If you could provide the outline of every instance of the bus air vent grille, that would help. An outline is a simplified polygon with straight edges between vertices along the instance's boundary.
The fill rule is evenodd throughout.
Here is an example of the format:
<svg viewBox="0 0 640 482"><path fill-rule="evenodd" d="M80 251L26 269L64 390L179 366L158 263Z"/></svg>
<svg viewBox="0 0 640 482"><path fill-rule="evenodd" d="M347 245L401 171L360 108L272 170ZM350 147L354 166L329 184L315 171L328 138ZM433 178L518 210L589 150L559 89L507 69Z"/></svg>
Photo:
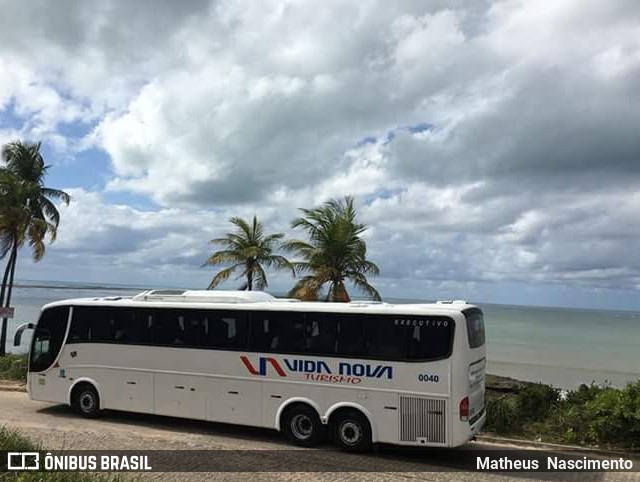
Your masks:
<svg viewBox="0 0 640 482"><path fill-rule="evenodd" d="M400 441L411 442L426 441L427 443L442 444L446 443L446 401L442 399L433 399L414 397L400 396L400 409L399 414L400 420L399 429L400 433L399 435Z"/></svg>

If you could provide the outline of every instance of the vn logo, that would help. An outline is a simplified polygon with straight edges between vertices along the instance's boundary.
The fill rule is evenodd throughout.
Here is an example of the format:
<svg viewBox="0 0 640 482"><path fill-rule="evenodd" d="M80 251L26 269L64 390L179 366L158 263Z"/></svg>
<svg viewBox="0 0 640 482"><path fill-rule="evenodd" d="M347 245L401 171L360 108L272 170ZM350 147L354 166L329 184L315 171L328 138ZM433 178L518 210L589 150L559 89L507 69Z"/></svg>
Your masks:
<svg viewBox="0 0 640 482"><path fill-rule="evenodd" d="M241 360L245 366L252 375L266 376L267 372L267 364L271 365L271 366L280 377L287 377L285 372L280 365L277 360L271 357L259 357L258 369L255 368L251 362L246 356L242 355Z"/></svg>

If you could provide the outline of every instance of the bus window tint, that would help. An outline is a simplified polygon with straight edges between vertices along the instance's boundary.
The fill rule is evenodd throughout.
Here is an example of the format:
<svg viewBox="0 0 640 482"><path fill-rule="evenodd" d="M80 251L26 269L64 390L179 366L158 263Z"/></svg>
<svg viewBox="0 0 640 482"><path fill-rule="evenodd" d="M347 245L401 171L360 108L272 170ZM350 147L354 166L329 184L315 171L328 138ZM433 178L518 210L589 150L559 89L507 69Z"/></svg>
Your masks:
<svg viewBox="0 0 640 482"><path fill-rule="evenodd" d="M305 344L304 319L304 314L296 312L257 312L252 314L252 337L251 348L260 351L282 353L303 353Z"/></svg>
<svg viewBox="0 0 640 482"><path fill-rule="evenodd" d="M156 310L153 315L153 323L152 332L153 344L157 345L178 346L185 346L187 342L185 318L184 314L178 310L166 310Z"/></svg>
<svg viewBox="0 0 640 482"><path fill-rule="evenodd" d="M113 319L113 340L115 343L128 344L149 344L151 340L152 317L150 313L142 310L130 309L116 309L112 309Z"/></svg>
<svg viewBox="0 0 640 482"><path fill-rule="evenodd" d="M430 319L420 321L407 327L409 331L409 354L408 358L411 360L431 360L444 358L450 355L452 346L454 329L454 322L449 319L437 318L439 319L429 318Z"/></svg>
<svg viewBox="0 0 640 482"><path fill-rule="evenodd" d="M204 329L202 346L209 348L216 348L234 350L239 350L246 349L247 345L248 331L248 321L246 313L242 312L213 311L203 312L204 317L203 324Z"/></svg>
<svg viewBox="0 0 640 482"><path fill-rule="evenodd" d="M337 315L339 321L338 328L338 338L336 350L337 354L341 355L358 357L359 356L366 356L366 333L364 321L361 316Z"/></svg>
<svg viewBox="0 0 640 482"><path fill-rule="evenodd" d="M367 337L367 356L384 360L404 360L407 356L407 326L402 326L395 323L394 317L386 316L368 316L365 318Z"/></svg>
<svg viewBox="0 0 640 482"><path fill-rule="evenodd" d="M467 329L470 348L476 348L485 345L485 332L483 314L481 310L477 308L473 308L467 310L464 312L467 324Z"/></svg>
<svg viewBox="0 0 640 482"><path fill-rule="evenodd" d="M71 325L69 331L67 343L83 343L89 341L91 329L89 311L86 307L74 307L73 309Z"/></svg>
<svg viewBox="0 0 640 482"><path fill-rule="evenodd" d="M72 320L67 343L106 342L114 342L114 322L111 314L111 310L107 307L91 307L77 306L73 308Z"/></svg>
<svg viewBox="0 0 640 482"><path fill-rule="evenodd" d="M336 353L336 349L338 330L338 322L334 315L326 313L307 314L306 338L305 343L306 352L311 354L328 355L332 355Z"/></svg>

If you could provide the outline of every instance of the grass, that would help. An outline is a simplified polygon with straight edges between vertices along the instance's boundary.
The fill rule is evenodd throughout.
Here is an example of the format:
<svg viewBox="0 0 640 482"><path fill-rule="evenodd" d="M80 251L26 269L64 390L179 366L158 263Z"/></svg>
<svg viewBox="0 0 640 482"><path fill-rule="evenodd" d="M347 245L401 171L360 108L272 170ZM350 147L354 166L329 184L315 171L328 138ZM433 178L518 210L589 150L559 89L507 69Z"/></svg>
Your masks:
<svg viewBox="0 0 640 482"><path fill-rule="evenodd" d="M3 357L0 357L0 379L22 381L26 382L27 378L28 359L27 355L7 354Z"/></svg>
<svg viewBox="0 0 640 482"><path fill-rule="evenodd" d="M42 481L53 482L123 482L125 479L121 476L106 475L94 473L66 472L29 472L25 471L19 472L0 472L0 482L38 482ZM40 444L36 444L31 441L17 432L0 426L0 451L46 451ZM125 480L132 480L130 477ZM42 454L41 456L41 465L42 463Z"/></svg>

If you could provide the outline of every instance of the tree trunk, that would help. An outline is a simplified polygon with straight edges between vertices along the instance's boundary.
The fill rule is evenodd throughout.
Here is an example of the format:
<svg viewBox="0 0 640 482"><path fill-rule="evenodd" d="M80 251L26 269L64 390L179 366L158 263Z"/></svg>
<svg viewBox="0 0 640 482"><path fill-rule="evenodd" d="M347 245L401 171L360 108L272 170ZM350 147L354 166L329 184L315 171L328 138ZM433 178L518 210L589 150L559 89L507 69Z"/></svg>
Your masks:
<svg viewBox="0 0 640 482"><path fill-rule="evenodd" d="M252 291L253 273L254 272L250 271L247 274L247 289L248 291Z"/></svg>
<svg viewBox="0 0 640 482"><path fill-rule="evenodd" d="M5 290L7 287L7 277L9 277L8 282L8 288L7 292L6 303L3 302L0 306L4 306L9 307L10 305L13 281L14 277L17 254L17 243L14 242L11 253L3 279L2 294L2 298L4 298ZM0 331L0 356L6 356L6 342L8 326L8 318L4 318L2 321L2 327Z"/></svg>
<svg viewBox="0 0 640 482"><path fill-rule="evenodd" d="M350 298L343 282L341 281L336 281L332 286L332 300L330 301L337 302L349 302Z"/></svg>
<svg viewBox="0 0 640 482"><path fill-rule="evenodd" d="M13 286L14 282L14 277L18 254L17 245L14 245L14 252L12 261L12 265L9 277L8 287L5 306L9 308L11 300Z"/></svg>
<svg viewBox="0 0 640 482"><path fill-rule="evenodd" d="M8 279L12 264L13 252L13 245L10 251L10 255L8 260L6 266L2 282L2 285L0 289L0 306L4 306L4 302Z"/></svg>

